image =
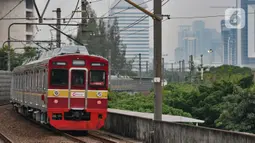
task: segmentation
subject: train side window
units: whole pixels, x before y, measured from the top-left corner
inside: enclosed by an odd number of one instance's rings
[[[27,81],[26,85],[26,89],[29,90],[29,86],[30,80],[29,72],[27,72],[26,75]]]
[[[93,86],[105,86],[106,76],[105,71],[91,70],[90,73],[90,85]]]
[[[44,70],[44,88],[47,88],[48,84],[48,81],[47,83],[48,79],[48,71],[46,70]]]
[[[14,84],[13,82],[14,86],[14,89],[16,89],[16,74],[14,74]]]
[[[39,90],[39,81],[40,83],[39,76],[39,70],[37,70],[36,73],[36,80],[37,78],[36,83],[36,90]]]
[[[32,92],[33,88],[34,82],[34,73],[35,72],[31,71],[31,77],[30,75],[31,79],[31,82],[30,87],[32,88],[30,88]]]
[[[20,75],[18,73],[17,82],[18,80],[17,85],[17,86],[18,91],[20,89],[19,84],[20,86]]]
[[[52,69],[51,72],[51,83],[50,81],[51,85],[61,86],[65,86],[68,85],[68,70],[66,69]]]

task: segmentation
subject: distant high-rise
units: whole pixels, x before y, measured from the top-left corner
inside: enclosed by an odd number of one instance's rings
[[[189,25],[185,25],[179,26],[178,37],[178,48],[175,49],[175,59],[176,61],[183,60],[187,61],[189,60],[189,56],[192,55],[194,56],[194,59],[200,59],[200,55],[203,54],[205,59],[203,63],[210,63],[215,62],[215,56],[219,56],[218,52],[220,48],[220,33],[215,30],[216,29],[211,29],[205,28],[205,23],[202,21],[194,21],[191,26]],[[209,54],[208,51],[209,49],[213,49],[214,52]]]
[[[184,51],[184,59],[185,61],[189,61],[189,56],[191,55],[195,56],[193,55],[197,55],[196,48],[197,50],[197,38],[193,36],[191,37],[185,37],[184,42],[185,40]]]
[[[6,14],[11,10],[13,10],[4,18],[25,18],[34,17],[34,13],[33,15],[34,10],[33,1],[31,0],[26,0],[22,2],[14,9],[13,8],[21,1],[19,0],[0,0],[0,17],[2,17]],[[32,40],[34,31],[34,29],[32,25],[26,24],[28,25],[16,25],[12,26],[11,31],[11,36],[13,39],[22,40]],[[6,20],[2,19],[4,20],[0,20],[0,43],[1,47],[3,43],[4,42],[8,39],[7,34],[8,36],[8,29],[9,25],[15,22],[15,23],[22,22],[31,22],[31,20],[22,19],[10,20]],[[17,48],[24,47],[24,45],[25,43],[11,43],[11,45],[13,48]],[[31,44],[29,43],[27,43],[27,44]]]
[[[120,31],[120,38],[123,44],[126,45],[126,59],[129,60],[134,60],[133,66],[133,70],[135,71],[139,70],[139,59],[138,54],[141,53],[141,58],[142,70],[145,71],[146,69],[146,61],[149,61],[149,17],[145,17],[145,14],[136,8],[126,2],[122,0],[119,3],[119,0],[116,0],[113,4],[111,8],[110,16],[112,16],[117,17],[119,29]],[[146,4],[143,4],[145,0],[133,0],[133,2],[144,8],[148,8]]]
[[[175,61],[179,61],[184,60],[184,48],[182,47],[177,47],[175,50]]]
[[[254,14],[248,14],[250,13],[254,13],[255,9],[254,7],[255,1],[253,0],[238,0],[238,7],[244,9],[245,13],[245,24],[244,28],[240,29],[240,32],[238,29],[238,34],[237,38],[238,44],[237,42],[238,48],[237,47],[238,53],[238,65],[249,66],[254,66],[255,64],[255,49],[254,51],[255,43],[255,32],[254,34],[255,28],[255,19]]]
[[[237,34],[237,30],[235,29],[228,29],[225,25],[225,20],[222,20],[221,23],[221,34],[223,46],[223,62],[224,64],[233,65],[237,65]]]

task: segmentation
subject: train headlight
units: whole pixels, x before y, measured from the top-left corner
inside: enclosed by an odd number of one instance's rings
[[[58,102],[57,98],[56,100],[55,98],[54,103],[57,104]]]
[[[101,104],[103,103],[99,100],[98,99],[97,104]]]

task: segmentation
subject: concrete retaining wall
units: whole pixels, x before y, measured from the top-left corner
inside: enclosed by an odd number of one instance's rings
[[[11,72],[5,71],[0,71],[0,101],[7,100],[9,100],[10,96],[11,80],[12,76]]]
[[[131,116],[118,114],[114,113],[108,113],[108,115],[104,129],[108,131],[123,136],[128,137],[142,141],[145,143],[255,143],[255,135],[236,132],[233,132],[208,128],[194,126],[174,123],[164,122],[153,122],[153,120]],[[154,126],[155,130],[153,131]]]

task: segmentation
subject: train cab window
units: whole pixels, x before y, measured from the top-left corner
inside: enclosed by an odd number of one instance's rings
[[[51,85],[63,86],[68,85],[68,70],[66,69],[52,69],[51,74]]]
[[[90,85],[95,86],[105,86],[105,72],[103,71],[92,70],[91,72],[90,70]]]
[[[84,86],[85,80],[85,71],[79,70],[72,70],[72,75],[71,73],[72,77],[72,85],[75,86]]]

